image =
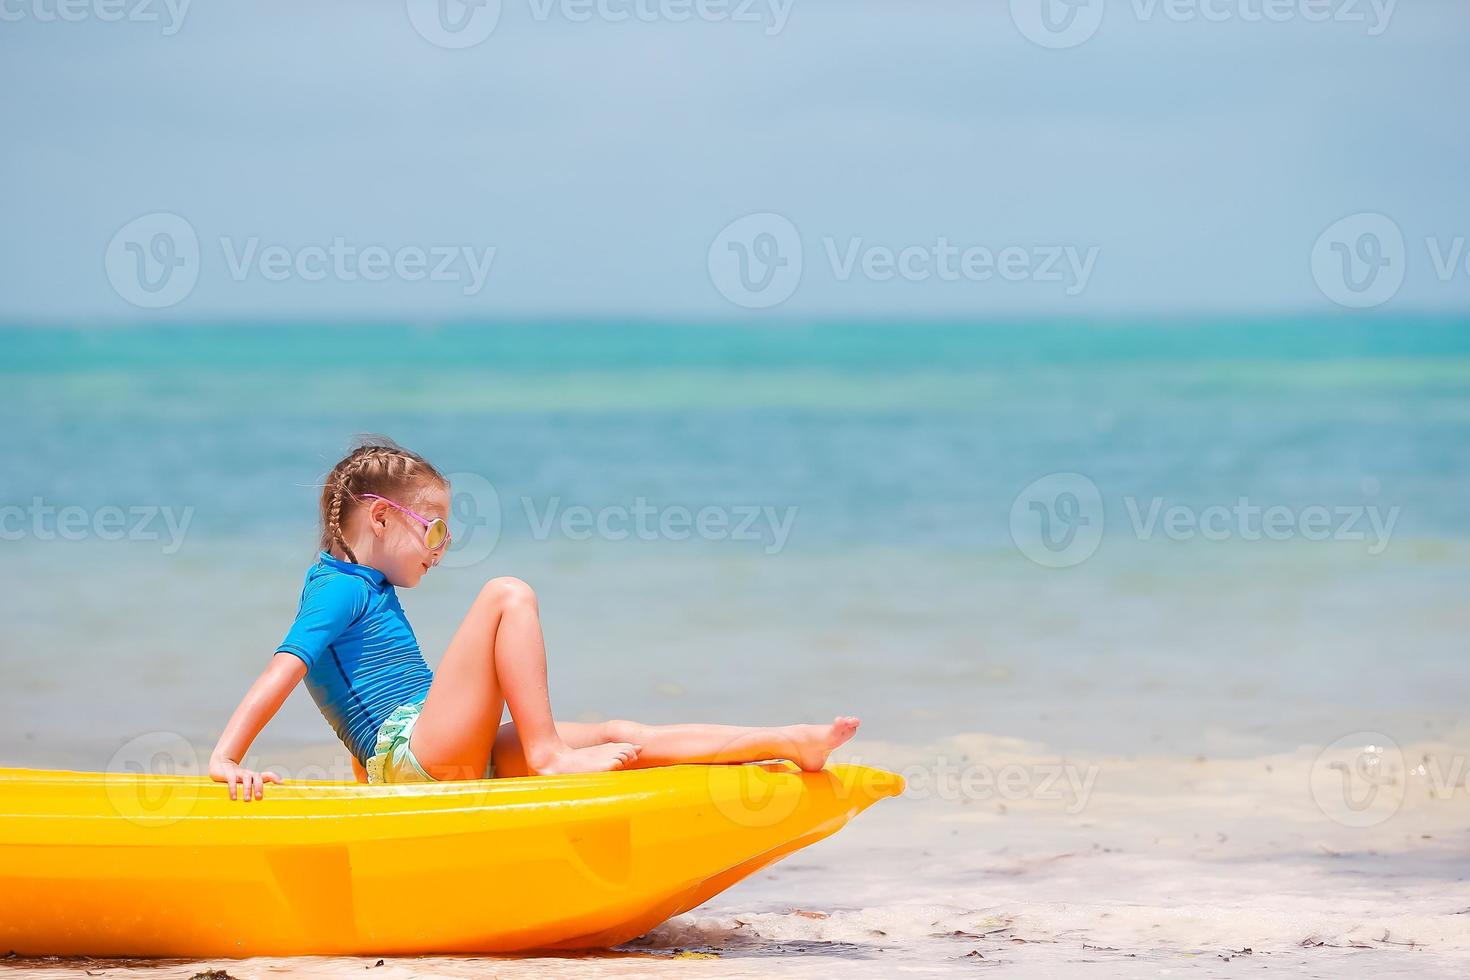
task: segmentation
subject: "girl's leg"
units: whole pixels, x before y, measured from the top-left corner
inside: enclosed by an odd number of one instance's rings
[[[544,648],[535,594],[527,584],[514,578],[496,578],[485,585],[450,644],[437,670],[410,740],[410,748],[424,769],[436,779],[469,779],[482,777],[500,726],[503,704],[507,704],[523,745],[526,769],[537,774],[604,771],[623,767],[637,755],[638,746],[615,740],[586,746],[570,746],[558,732],[550,711]]]
[[[619,720],[593,724],[558,722],[556,726],[563,740],[576,747],[631,741],[641,747],[636,759],[629,762],[626,768],[643,768],[690,763],[741,763],[789,758],[806,771],[820,770],[833,750],[850,739],[857,730],[859,719],[843,715],[829,725],[797,725],[767,728],[704,724],[647,725]],[[516,724],[502,725],[494,747],[494,768],[497,776],[514,776],[528,773]]]

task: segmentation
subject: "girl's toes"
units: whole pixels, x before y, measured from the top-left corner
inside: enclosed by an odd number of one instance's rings
[[[834,721],[832,729],[832,744],[834,748],[850,739],[855,733],[858,727],[859,721],[855,716],[838,716]]]

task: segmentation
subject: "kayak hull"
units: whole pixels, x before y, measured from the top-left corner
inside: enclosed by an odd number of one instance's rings
[[[260,801],[230,801],[225,786],[197,777],[0,769],[0,947],[25,955],[186,957],[462,953],[601,948],[631,940],[786,855],[833,833],[873,802],[902,791],[900,776],[864,767],[840,766],[809,774],[785,765],[671,767],[589,775],[382,786],[306,781],[269,786]]]

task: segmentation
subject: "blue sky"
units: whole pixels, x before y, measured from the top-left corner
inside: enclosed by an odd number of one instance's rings
[[[110,0],[79,0],[72,23],[55,17],[56,0],[5,0],[0,28],[0,187],[0,319],[77,321],[389,316],[429,319],[574,315],[717,317],[1339,311],[1356,302],[1382,311],[1459,310],[1470,304],[1470,188],[1467,184],[1470,4],[1441,0],[1203,0],[1106,2],[1094,34],[1072,47],[1038,45],[1018,25],[1029,4],[1054,3],[1052,24],[1066,19],[1061,0],[886,4],[799,0],[730,0],[743,19],[678,0],[501,0],[493,31],[475,46],[447,49],[415,29],[411,11],[432,29],[433,1],[187,6],[175,33],[163,0],[126,0],[159,20],[107,22]],[[158,242],[157,214],[180,218],[199,248],[186,288],[174,279],[161,295],[125,285],[155,262],[188,269],[187,242]],[[1350,295],[1322,280],[1340,262],[1376,263],[1385,241],[1403,284]],[[1335,221],[1364,213],[1386,216],[1349,223],[1343,242],[1318,241]],[[731,241],[719,236],[733,220],[766,214]]]

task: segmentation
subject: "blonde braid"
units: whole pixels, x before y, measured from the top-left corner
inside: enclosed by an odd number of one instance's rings
[[[331,489],[331,500],[328,519],[326,523],[331,542],[340,548],[350,562],[356,563],[357,559],[354,552],[346,542],[340,524],[343,497],[346,491],[344,479],[340,476]]]

